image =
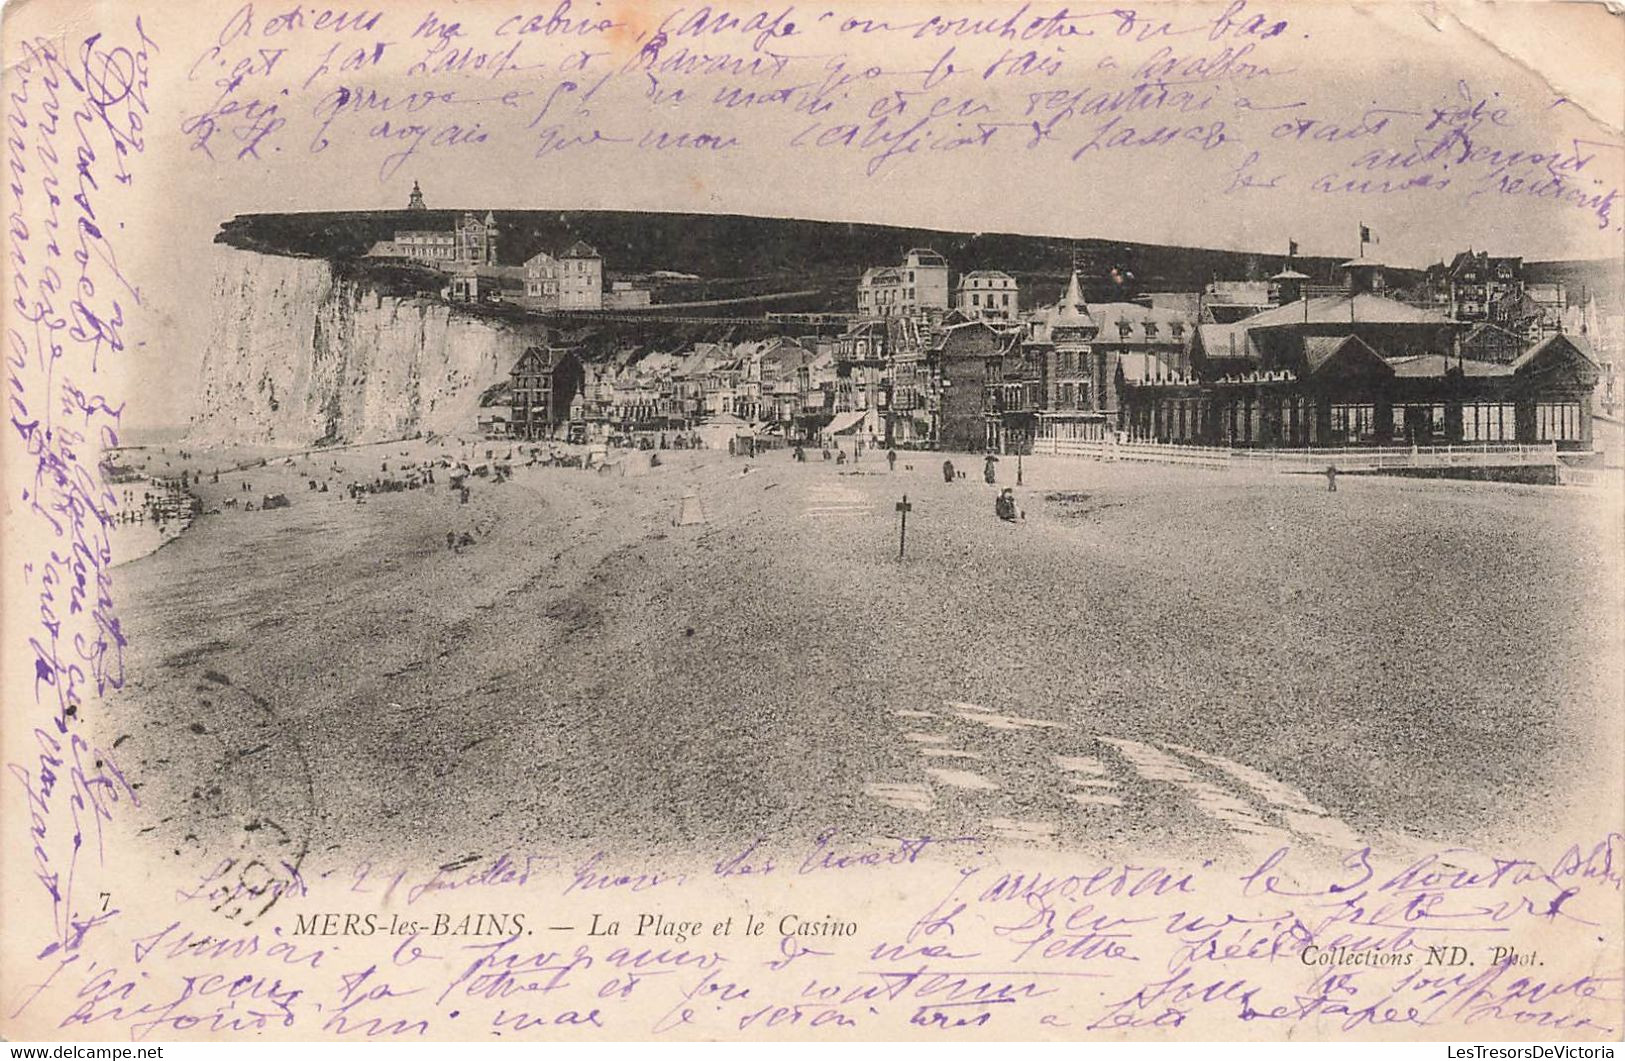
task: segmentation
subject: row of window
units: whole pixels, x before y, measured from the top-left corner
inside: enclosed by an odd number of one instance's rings
[[[1537,403],[1536,408],[1536,439],[1542,441],[1563,441],[1582,439],[1580,408],[1578,403]]]
[[[1462,409],[1462,439],[1468,442],[1496,442],[1516,440],[1515,406],[1507,403],[1464,405]]]
[[[1312,408],[1301,399],[1285,402],[1277,409],[1245,399],[1220,409],[1221,424],[1227,428],[1226,437],[1248,442],[1265,433],[1274,438],[1299,440],[1314,437]],[[1461,440],[1468,443],[1509,442],[1517,440],[1516,405],[1509,403],[1476,403],[1462,405]],[[1441,442],[1448,438],[1444,404],[1396,404],[1390,408],[1389,439],[1395,442]],[[1330,442],[1371,442],[1379,440],[1378,409],[1374,404],[1350,403],[1330,406]],[[1537,403],[1535,407],[1535,440],[1540,441],[1577,441],[1583,439],[1581,406],[1578,402]],[[1198,432],[1197,424],[1206,416],[1197,401],[1174,400],[1157,409],[1141,408],[1137,419],[1148,428],[1160,421],[1162,433],[1179,439]],[[1078,409],[1087,401],[1087,384],[1078,384]],[[1061,384],[1060,407],[1068,407],[1068,384]]]
[[[1333,437],[1348,440],[1367,440],[1376,438],[1376,423],[1375,406],[1367,404],[1333,404],[1331,408],[1331,432]]]
[[[1060,409],[1086,409],[1090,407],[1090,387],[1088,382],[1063,382],[1057,385],[1057,396],[1056,407]]]

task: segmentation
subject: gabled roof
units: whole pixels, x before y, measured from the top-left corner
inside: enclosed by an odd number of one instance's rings
[[[1504,342],[1508,341],[1520,343],[1524,341],[1522,337],[1515,333],[1489,322],[1480,322],[1471,327],[1462,337],[1461,341],[1464,345],[1486,339],[1496,339]]]
[[[595,259],[601,257],[598,251],[583,240],[578,239],[567,248],[560,256],[561,258],[582,259]]]
[[[1363,340],[1355,335],[1338,336],[1303,336],[1303,355],[1308,372],[1311,376],[1337,360],[1356,360],[1367,361],[1374,367],[1380,366],[1385,374],[1394,372],[1392,367],[1386,362]]]
[[[784,336],[775,336],[764,342],[760,348],[759,353],[763,355],[778,353],[806,354],[811,352],[797,340]]]
[[[1509,365],[1431,353],[1388,359],[1388,363],[1397,378],[1441,378],[1451,371],[1461,372],[1465,377],[1484,378],[1512,375],[1512,369]]]
[[[1457,253],[1450,264],[1449,271],[1452,277],[1456,274],[1465,266],[1470,263],[1485,267],[1490,267],[1504,263],[1521,265],[1522,260],[1521,256],[1491,256],[1487,251],[1481,252],[1475,252],[1470,248],[1466,251]]]
[[[567,356],[573,353],[570,349],[559,347],[546,347],[532,346],[525,349],[514,365],[511,374],[523,371],[549,371]]]
[[[1512,363],[1512,371],[1520,374],[1547,363],[1578,362],[1582,372],[1595,376],[1600,375],[1600,370],[1591,354],[1590,347],[1585,337],[1559,333],[1548,337],[1527,350]]]

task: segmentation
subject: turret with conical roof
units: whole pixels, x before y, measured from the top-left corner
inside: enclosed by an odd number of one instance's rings
[[[1087,303],[1083,294],[1079,273],[1074,269],[1071,273],[1067,289],[1057,304],[1057,311],[1053,321],[1055,325],[1072,327],[1085,326],[1092,329],[1096,326],[1089,314]]]
[[[1083,294],[1081,280],[1075,269],[1071,274],[1067,289],[1055,307],[1049,321],[1050,340],[1059,346],[1066,345],[1087,344],[1093,340],[1100,327],[1090,314],[1088,306]]]
[[[408,210],[418,211],[422,211],[427,209],[423,194],[417,180],[415,180],[409,197]]]

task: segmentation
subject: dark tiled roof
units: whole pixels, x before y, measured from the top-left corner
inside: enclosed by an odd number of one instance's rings
[[[1388,363],[1398,378],[1442,378],[1449,371],[1460,371],[1467,377],[1484,378],[1511,375],[1513,370],[1509,365],[1455,357],[1439,354],[1424,354],[1390,359]]]
[[[1446,324],[1453,323],[1443,313],[1432,309],[1425,309],[1382,296],[1369,293],[1361,293],[1351,297],[1347,295],[1323,296],[1296,301],[1266,310],[1238,322],[1247,329],[1323,323],[1396,324]]]

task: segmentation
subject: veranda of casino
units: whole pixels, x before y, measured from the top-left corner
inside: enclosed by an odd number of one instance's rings
[[[1586,379],[1585,365],[1571,362],[1567,372],[1483,372],[1486,366],[1422,365],[1427,374],[1410,373],[1403,362],[1386,373],[1374,368],[1358,377],[1298,378],[1285,372],[1257,372],[1205,381],[1186,379],[1123,380],[1117,429],[1133,441],[1232,447],[1274,447],[1419,446],[1553,443],[1559,451],[1584,451],[1591,447],[1591,390],[1596,376]],[[1422,355],[1416,361],[1445,361],[1438,355]]]
[[[1201,324],[1192,341],[1187,371],[1174,370],[1154,357],[1126,357],[1117,365],[1118,403],[1116,430],[1134,441],[1226,447],[1476,446],[1550,445],[1560,452],[1589,451],[1592,440],[1592,393],[1601,376],[1583,337],[1556,334],[1529,345],[1509,360],[1485,360],[1462,341],[1466,326],[1439,313],[1382,296],[1381,266],[1364,259],[1345,263],[1347,282],[1342,292],[1315,297],[1286,283],[1281,305],[1232,324]]]

